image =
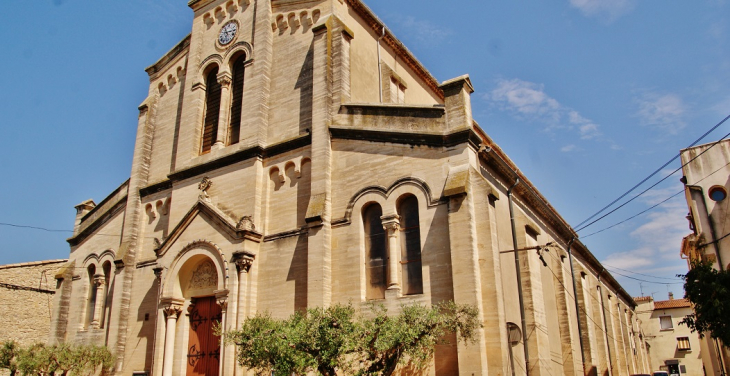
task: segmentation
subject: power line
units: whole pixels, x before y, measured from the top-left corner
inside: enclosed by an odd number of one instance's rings
[[[684,192],[684,189],[670,196],[664,200],[654,205],[649,208],[638,213],[626,219],[588,235],[582,236],[581,239],[585,239],[586,238],[600,233],[624,223],[645,213],[655,208],[668,201],[674,197]],[[706,179],[723,169],[730,164],[730,162],[722,166],[717,169],[711,173],[696,181],[695,184],[701,182]]]
[[[657,279],[677,280],[680,277],[671,277],[673,278],[666,277],[662,277],[656,276],[640,273],[633,271],[609,265],[608,265],[604,263],[603,266],[610,268],[615,269],[634,274],[640,275]]]
[[[612,202],[601,209],[577,225],[576,227],[580,227],[587,222],[594,218],[601,213],[625,197],[658,173],[682,155],[678,153],[677,155],[673,157],[659,168],[652,173]],[[730,114],[723,119],[723,120],[718,123],[696,140],[690,145],[688,147],[694,146],[703,139],[709,134],[720,126],[730,118]],[[584,228],[588,226],[582,227]]]
[[[642,195],[667,179],[674,174],[679,171],[685,166],[693,161],[711,149],[719,143],[728,137],[730,137],[730,133],[728,133],[709,147],[688,161],[668,175],[646,189],[640,193],[634,196],[630,199],[607,213],[584,226],[577,229],[576,232],[578,232],[594,224],[602,219],[618,210]],[[727,116],[723,122],[729,118],[730,118],[730,115]]]
[[[619,222],[595,232],[585,236],[581,237],[582,240],[588,237],[592,236],[610,229],[622,224],[643,214],[654,209],[655,208],[684,192],[684,189],[670,196],[664,200],[638,213]]]

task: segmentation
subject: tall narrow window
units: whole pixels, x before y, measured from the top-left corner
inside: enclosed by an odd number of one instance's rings
[[[422,265],[421,250],[420,227],[420,223],[417,198],[411,195],[401,200],[398,208],[401,224],[401,256],[403,283],[403,294],[423,294]]]
[[[229,144],[235,144],[239,142],[240,132],[240,127],[242,115],[242,103],[244,84],[244,76],[246,56],[242,54],[235,61],[232,68],[232,96],[229,138]]]
[[[366,260],[366,299],[385,299],[387,268],[386,241],[386,234],[382,224],[382,208],[377,204],[372,204],[363,209],[363,221],[365,238]]]
[[[100,323],[101,327],[105,327],[108,316],[111,312],[110,308],[111,304],[110,288],[111,288],[111,261],[107,261],[103,264],[104,280],[104,291],[103,298],[104,300],[102,312],[103,312]]]
[[[93,315],[97,297],[97,293],[96,286],[94,283],[94,277],[96,273],[96,266],[92,264],[88,266],[87,270],[89,287],[88,292],[85,310],[84,327],[89,329],[94,319]]]
[[[220,110],[221,86],[218,82],[217,78],[218,72],[218,68],[216,67],[209,72],[206,78],[206,105],[203,132],[201,152],[206,153],[210,151],[212,146],[216,142],[219,114]]]

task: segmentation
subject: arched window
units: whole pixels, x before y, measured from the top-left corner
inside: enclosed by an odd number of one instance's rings
[[[239,142],[240,132],[240,127],[242,115],[242,103],[244,84],[244,74],[245,68],[244,64],[246,60],[245,54],[242,54],[236,58],[232,66],[232,98],[230,116],[229,144],[232,145]]]
[[[105,327],[107,319],[110,314],[111,310],[111,295],[110,297],[111,279],[112,276],[111,271],[111,261],[107,261],[103,263],[104,285],[104,293],[102,311],[102,316],[100,319],[100,327]]]
[[[86,298],[85,316],[83,324],[84,328],[88,328],[92,325],[93,319],[94,309],[97,297],[96,291],[96,287],[94,283],[94,277],[96,273],[96,267],[93,263],[87,267],[88,279],[88,286],[89,284],[87,299]]]
[[[414,196],[410,195],[401,200],[398,206],[398,212],[400,216],[401,238],[401,256],[403,287],[403,295],[423,293],[422,264],[421,252],[420,223],[418,207],[418,199]]]
[[[217,76],[218,74],[218,68],[216,67],[209,71],[206,77],[206,104],[202,140],[201,153],[206,153],[210,151],[212,146],[216,141],[217,136],[220,107],[221,93],[221,86],[218,82]]]
[[[363,222],[365,238],[366,274],[366,299],[384,299],[385,297],[387,270],[386,236],[381,219],[382,213],[382,208],[377,204],[370,204],[363,211]]]

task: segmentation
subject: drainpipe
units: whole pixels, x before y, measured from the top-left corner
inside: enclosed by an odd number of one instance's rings
[[[382,27],[382,32],[381,36],[377,39],[377,48],[378,70],[379,93],[379,102],[383,104],[383,90],[382,73],[381,52],[380,54],[381,46],[381,41],[384,37],[386,32],[385,26]]]
[[[600,295],[601,301],[600,300],[601,305],[603,320],[605,337],[606,343],[607,357],[609,365],[609,373],[613,375],[613,367],[611,357],[610,344],[607,329],[606,311],[605,307],[604,298],[602,293],[601,282],[601,276],[605,269],[606,268],[602,268],[602,269],[598,274],[598,291]]]
[[[522,290],[521,269],[519,258],[518,245],[517,241],[515,219],[513,206],[512,193],[513,189],[519,184],[520,180],[517,177],[514,184],[508,189],[507,193],[511,226],[512,233],[513,247],[515,249],[514,256],[519,302],[523,339],[523,343],[525,362],[525,366],[526,374],[529,375],[529,359],[526,322],[523,297]]]
[[[580,317],[580,312],[578,300],[578,295],[576,282],[575,280],[574,265],[572,253],[572,245],[576,238],[574,235],[569,242],[567,248],[570,263],[571,277],[573,288],[574,300],[579,339],[582,366],[583,368],[583,373],[585,376],[586,366],[585,367],[586,362],[585,360],[584,345]]]

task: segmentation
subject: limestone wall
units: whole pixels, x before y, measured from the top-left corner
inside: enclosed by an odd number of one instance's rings
[[[14,340],[23,345],[27,345],[37,342],[47,342],[49,335],[56,281],[54,277],[57,270],[67,260],[50,260],[0,266],[0,318],[0,341],[9,340]]]

